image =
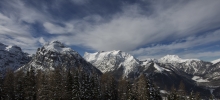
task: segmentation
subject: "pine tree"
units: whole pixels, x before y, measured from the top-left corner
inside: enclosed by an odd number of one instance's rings
[[[54,72],[51,74],[51,79],[49,81],[51,92],[50,91],[51,95],[51,98],[54,99],[59,99],[59,100],[64,98],[65,90],[64,92],[65,86],[63,83],[64,81],[63,82],[62,70],[59,68],[55,68]]]
[[[0,73],[0,100],[3,100],[3,75],[4,74]]]
[[[88,90],[89,86],[89,78],[87,74],[88,73],[86,73],[83,71],[81,71],[81,90],[80,88],[81,93],[80,96],[81,94],[81,99],[83,99],[84,100],[89,98],[89,94]]]
[[[109,94],[110,98],[108,99],[113,100],[117,100],[117,96],[118,98],[117,94],[118,94],[117,90],[117,86],[116,83],[117,85],[116,81],[113,76],[110,76],[109,83]]]
[[[51,98],[52,96],[51,89],[51,85],[49,84],[50,82],[51,77],[51,73],[47,73],[47,74],[39,72],[38,71],[37,77],[38,75],[37,90],[37,100],[49,100],[53,98]]]
[[[38,70],[36,74],[37,74],[36,77],[37,78],[36,81],[36,99],[39,100],[40,100],[41,94],[40,95],[42,88],[43,78],[43,74],[41,70]]]
[[[107,100],[117,100],[117,96],[118,98],[117,93],[118,95],[117,90],[117,86],[116,81],[113,76],[107,73],[106,73],[102,75],[101,81],[102,87],[101,85],[102,99]]]
[[[37,92],[36,87],[36,81],[35,72],[31,66],[31,68],[29,72],[28,70],[24,78],[24,98],[30,100],[36,100],[36,90]]]
[[[190,93],[189,100],[195,100],[194,92],[192,90]]]
[[[178,92],[178,94],[181,99],[186,99],[185,86],[182,80],[179,85]]]
[[[174,84],[171,88],[171,92],[168,96],[168,100],[178,100],[179,98],[175,87]]]
[[[67,77],[65,78],[67,78],[66,83],[66,99],[71,100],[73,97],[73,91],[72,93],[73,89],[73,76],[70,69],[69,69],[67,73]]]
[[[5,78],[3,84],[3,96],[4,100],[13,100],[15,98],[14,87],[14,72],[12,70],[8,69],[6,73]]]
[[[213,95],[211,94],[209,98],[209,100],[215,100]]]
[[[99,74],[97,74],[93,72],[91,79],[91,87],[92,93],[91,91],[92,95],[91,93],[91,99],[94,100],[101,100],[101,89],[100,84],[101,86],[100,81],[100,79],[98,75]]]
[[[195,100],[200,100],[201,98],[200,97],[200,93],[198,91],[195,96]]]
[[[126,82],[126,100],[135,100],[135,95],[133,93],[132,89],[132,85],[128,79]]]
[[[24,93],[25,95],[24,90],[24,80],[25,82],[24,77],[25,73],[21,70],[15,73],[15,88],[14,86],[15,94],[15,99],[18,100],[24,100]]]
[[[138,86],[137,85],[138,92],[137,90],[138,94],[138,100],[149,100],[150,98],[150,91],[148,90],[152,87],[149,87],[149,82],[147,80],[145,75],[143,74],[141,74],[138,80],[137,84]]]
[[[162,100],[161,94],[160,93],[159,88],[155,87],[157,86],[152,84],[153,91],[152,92],[153,95],[151,96],[153,97],[152,100]]]
[[[129,81],[129,80],[124,79],[126,78],[122,78],[119,80],[118,87],[118,99],[121,100],[133,100],[134,98],[133,91],[132,90],[132,86],[130,82]]]
[[[101,77],[101,96],[102,100],[108,100],[108,98],[110,98],[108,94],[109,94],[108,91],[109,86],[108,85],[108,78],[109,74],[108,73],[104,73]]]
[[[85,92],[85,96],[87,100],[90,100],[92,97],[92,86],[91,77],[90,76],[92,75],[86,74],[86,78],[85,78],[86,80],[85,84],[86,82],[85,87],[86,85],[85,90],[86,88]]]
[[[122,78],[119,82],[118,89],[118,99],[121,100],[127,100],[127,94],[128,96],[127,91],[127,81],[126,80]]]
[[[81,92],[80,89],[81,89],[80,76],[80,75],[78,68],[75,72],[75,75],[73,77],[73,89],[72,93],[73,91],[73,96],[72,100],[81,100],[81,96],[80,98],[81,93],[79,92]]]
[[[133,98],[135,98],[131,100],[138,100],[139,95],[138,94],[138,84],[139,83],[135,82],[134,81],[132,89],[133,91],[132,90]]]

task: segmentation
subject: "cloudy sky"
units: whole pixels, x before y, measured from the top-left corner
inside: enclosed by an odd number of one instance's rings
[[[78,52],[82,55],[86,52],[90,52],[116,50],[121,50],[130,53],[136,57],[141,59],[150,58],[159,58],[168,54],[173,54],[178,55],[183,58],[196,58],[209,61],[220,58],[220,0],[1,0],[0,5],[0,42],[9,45],[18,45],[26,52],[31,54],[36,52],[36,48],[41,47],[46,42],[55,40],[59,40]]]

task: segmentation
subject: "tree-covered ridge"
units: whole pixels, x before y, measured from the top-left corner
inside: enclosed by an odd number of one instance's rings
[[[171,92],[165,95],[161,95],[158,87],[154,85],[150,79],[144,75],[141,75],[138,79],[130,81],[129,79],[124,79],[116,80],[113,76],[108,73],[103,74],[101,76],[95,73],[88,73],[79,68],[73,69],[63,70],[58,68],[54,70],[46,72],[40,71],[42,70],[35,71],[32,69],[26,72],[20,71],[15,72],[8,70],[5,76],[1,77],[0,84],[0,99],[3,100],[162,100],[162,97],[168,100],[189,100],[187,99],[195,100],[199,100],[199,94],[191,93],[188,97],[184,91],[184,84],[180,83],[179,89],[177,90],[173,87]]]

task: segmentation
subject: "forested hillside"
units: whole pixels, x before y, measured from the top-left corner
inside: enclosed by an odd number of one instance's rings
[[[6,73],[6,75],[1,77],[0,84],[0,96],[1,100],[161,100],[162,98],[170,100],[177,100],[182,99],[188,100],[190,97],[193,100],[199,100],[199,93],[195,94],[193,92],[187,96],[187,93],[184,92],[184,84],[181,83],[178,89],[172,88],[170,93],[165,93],[161,94],[158,87],[154,85],[150,78],[146,77],[145,75],[141,75],[137,80],[131,81],[128,79],[123,79],[117,80],[111,75],[107,73],[101,76],[95,73],[89,73],[84,72],[81,68],[64,70],[58,67],[56,70],[44,72],[40,70],[36,71],[36,72],[32,69],[26,72],[22,71],[18,71],[14,73],[13,71],[9,70]]]

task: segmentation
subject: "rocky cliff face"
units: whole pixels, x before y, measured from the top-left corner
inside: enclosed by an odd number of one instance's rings
[[[123,52],[119,50],[115,50],[113,51],[104,52],[89,53],[85,53],[84,58],[93,65],[97,68],[104,73],[107,72],[114,72],[116,73],[118,77],[128,77],[126,76],[133,74],[131,73],[136,73],[138,70],[138,66],[140,66],[140,62],[134,57],[127,53]]]
[[[15,70],[27,63],[31,60],[31,57],[27,55],[29,54],[23,52],[20,47],[16,46],[7,45],[0,43],[0,71],[1,73],[5,73],[6,70],[9,69]]]
[[[50,70],[54,70],[54,69],[59,67],[65,69],[80,67],[89,72],[95,71],[99,73],[102,73],[97,69],[93,66],[93,65],[89,63],[83,58],[75,51],[70,48],[65,46],[65,45],[58,41],[52,41],[52,42],[45,44],[43,47],[39,48],[38,49],[35,55],[30,62],[19,69],[20,70],[29,70],[32,68],[36,69],[37,70],[41,70],[45,71]]]
[[[165,64],[167,66],[171,67],[172,69],[176,69],[175,70],[184,72],[188,74],[195,75],[202,75],[206,73],[207,68],[211,66],[212,64],[213,63],[203,61],[198,59],[183,59],[179,57],[176,55],[168,55],[163,57],[157,60],[159,61],[157,62]]]

